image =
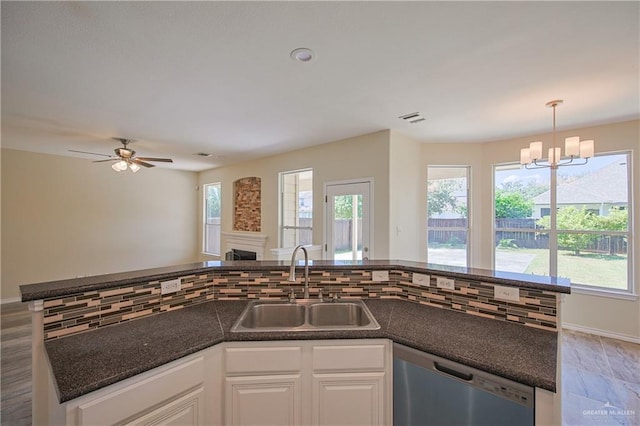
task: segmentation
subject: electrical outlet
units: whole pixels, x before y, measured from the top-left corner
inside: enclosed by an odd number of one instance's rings
[[[415,284],[423,286],[430,286],[430,276],[425,274],[413,273],[412,276],[412,283]]]
[[[437,277],[436,280],[437,287],[440,288],[452,290],[456,289],[455,288],[455,280],[450,278],[441,277]]]
[[[389,281],[389,271],[372,271],[372,281],[377,282]]]
[[[496,299],[508,301],[519,302],[519,288],[512,287],[508,287],[495,285],[494,288],[494,298]]]
[[[170,281],[161,282],[161,293],[162,295],[172,293],[174,293],[181,290],[181,282],[180,278],[176,278],[178,279],[168,280]]]

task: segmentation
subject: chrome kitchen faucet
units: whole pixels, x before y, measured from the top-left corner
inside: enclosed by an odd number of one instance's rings
[[[309,299],[309,284],[308,273],[309,269],[308,262],[308,253],[306,248],[302,245],[298,245],[293,251],[291,261],[290,272],[288,281],[292,282],[296,282],[295,271],[295,263],[297,252],[301,249],[303,250],[305,263],[304,278],[304,299]]]

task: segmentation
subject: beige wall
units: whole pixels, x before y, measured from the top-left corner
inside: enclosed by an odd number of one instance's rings
[[[156,168],[142,170],[136,174],[114,172],[107,164],[95,164],[88,160],[3,149],[1,158],[2,244],[2,300],[19,297],[18,285],[74,277],[187,263],[197,261],[197,173]]]
[[[426,174],[426,168],[421,166],[419,159],[421,154],[421,145],[396,132],[391,132],[389,155],[390,169],[390,196],[388,206],[390,213],[389,231],[390,249],[389,258],[394,259],[421,261],[426,260],[426,240],[419,237],[426,234],[426,194],[425,190]]]
[[[252,176],[262,177],[262,214],[261,233],[268,236],[265,258],[270,258],[269,250],[278,247],[278,173],[286,171],[309,168],[313,168],[313,207],[314,213],[313,228],[313,244],[323,243],[323,213],[324,205],[323,192],[325,183],[346,180],[364,178],[374,178],[374,191],[373,198],[375,214],[374,221],[374,257],[380,259],[389,258],[389,162],[388,157],[390,132],[387,130],[378,132],[316,146],[258,160],[212,170],[200,173],[200,186],[209,183],[220,182],[222,191],[222,232],[232,231],[233,193],[233,182],[243,177]],[[199,203],[199,230],[202,231],[202,194]],[[201,259],[212,259],[213,257],[202,254]],[[227,251],[223,241],[222,252]]]
[[[445,165],[471,165],[471,230],[470,235],[472,250],[472,267],[491,268],[493,264],[492,209],[492,165],[519,161],[519,150],[533,140],[542,140],[546,146],[551,143],[551,133],[516,139],[499,141],[482,144],[424,144],[422,148],[423,168],[430,164]],[[626,300],[585,294],[575,290],[566,299],[563,310],[563,325],[634,340],[640,340],[640,303],[638,299]],[[634,272],[635,292],[640,293],[640,244],[637,230],[640,223],[640,175],[640,121],[635,120],[625,122],[558,132],[556,140],[563,141],[565,137],[578,135],[583,139],[595,139],[597,153],[633,150],[632,161],[634,199],[632,224],[636,230],[634,237],[636,250],[630,260],[636,266]]]

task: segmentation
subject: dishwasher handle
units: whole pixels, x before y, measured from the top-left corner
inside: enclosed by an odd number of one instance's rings
[[[472,373],[465,373],[446,366],[434,360],[433,364],[435,369],[441,372],[446,374],[468,382],[472,381],[474,377]]]

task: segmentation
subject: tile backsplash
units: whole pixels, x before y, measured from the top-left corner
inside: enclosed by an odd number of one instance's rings
[[[211,300],[261,299],[265,298],[286,299],[292,287],[298,298],[302,297],[303,289],[301,273],[296,283],[288,282],[289,270],[234,271],[214,270],[205,274],[181,276],[181,291],[161,296],[159,280],[111,289],[87,292],[72,296],[44,300],[44,325],[45,341],[146,316],[168,311]],[[555,331],[557,326],[557,293],[540,290],[519,288],[519,298],[517,302],[494,299],[494,284],[485,282],[455,279],[455,289],[438,288],[435,275],[428,278],[429,285],[412,283],[412,272],[402,270],[390,269],[389,281],[373,282],[371,270],[359,269],[351,270],[347,269],[317,270],[311,269],[309,275],[311,297],[316,298],[320,289],[326,299],[336,293],[340,298],[380,298],[401,299],[449,310]]]

